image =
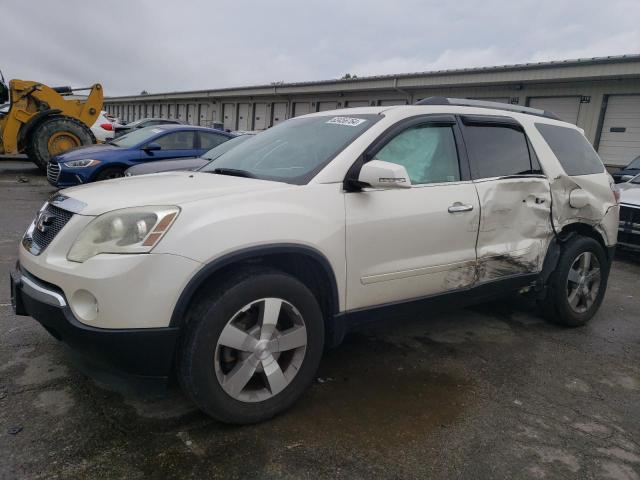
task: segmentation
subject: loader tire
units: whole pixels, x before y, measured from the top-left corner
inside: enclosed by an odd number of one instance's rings
[[[36,127],[29,137],[26,152],[30,160],[34,162],[41,171],[46,172],[47,164],[52,157],[60,154],[74,148],[95,143],[91,130],[82,122],[74,118],[63,116],[52,116],[41,123]]]

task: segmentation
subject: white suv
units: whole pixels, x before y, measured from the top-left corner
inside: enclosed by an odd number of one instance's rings
[[[582,325],[596,313],[604,295],[618,227],[618,206],[609,174],[581,131],[547,112],[515,106],[432,97],[412,106],[358,108],[318,113],[291,119],[248,140],[197,172],[175,172],[120,179],[64,190],[47,201],[24,236],[11,284],[16,314],[33,316],[55,336],[100,363],[132,375],[168,379],[174,375],[199,408],[223,422],[248,423],[266,419],[289,407],[312,381],[325,347],[337,345],[349,329],[362,322],[420,311],[424,316],[436,303],[460,306],[515,291],[535,297],[554,321],[571,326]]]

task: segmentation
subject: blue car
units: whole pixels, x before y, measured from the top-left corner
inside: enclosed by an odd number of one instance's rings
[[[47,170],[47,176],[49,183],[58,188],[63,188],[95,181],[123,177],[126,169],[138,164],[171,158],[197,157],[235,136],[233,134],[208,128],[185,125],[159,125],[139,129],[104,144],[81,147],[54,157],[50,160]]]

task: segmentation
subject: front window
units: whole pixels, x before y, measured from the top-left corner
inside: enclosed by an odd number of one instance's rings
[[[154,142],[160,145],[162,150],[190,150],[194,148],[195,135],[193,131],[179,131],[167,134],[154,140]]]
[[[405,167],[413,185],[422,184],[460,181],[460,177],[456,144],[454,134],[451,126],[437,126],[426,124],[409,128],[396,136],[375,155],[374,159],[399,164]]]
[[[110,144],[125,148],[133,147],[156,135],[162,131],[158,129],[151,127],[147,127],[145,128],[137,129],[118,138],[110,142]]]
[[[242,143],[206,166],[201,171],[215,173],[216,169],[242,172],[245,176],[297,184],[306,184],[340,152],[383,116],[372,114],[364,115],[344,116],[330,115],[291,119],[257,135],[250,141]]]

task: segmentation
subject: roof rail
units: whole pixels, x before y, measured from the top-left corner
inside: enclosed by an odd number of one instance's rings
[[[415,105],[446,105],[465,106],[481,108],[488,108],[527,114],[563,121],[562,119],[552,112],[535,108],[503,103],[479,100],[439,97],[428,97],[415,103]]]

